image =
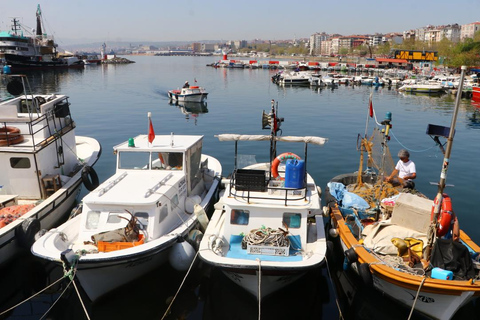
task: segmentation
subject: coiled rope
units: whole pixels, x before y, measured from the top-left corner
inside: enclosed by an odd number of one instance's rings
[[[288,233],[288,230],[286,231],[280,228],[276,230],[262,226],[261,228],[251,230],[246,236],[245,234],[243,241],[248,245],[263,245],[268,246],[287,247],[290,245],[290,241],[287,237]]]

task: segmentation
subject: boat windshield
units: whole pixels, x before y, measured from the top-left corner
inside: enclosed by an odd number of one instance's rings
[[[148,170],[150,161],[150,152],[132,152],[124,151],[119,153],[118,168],[123,169]]]

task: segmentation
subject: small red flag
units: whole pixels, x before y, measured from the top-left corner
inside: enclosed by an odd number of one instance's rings
[[[149,126],[148,139],[149,143],[152,143],[155,138],[155,134],[152,123],[150,116],[149,119]]]
[[[372,96],[370,96],[369,103],[369,115],[372,119],[373,117],[373,109]]]

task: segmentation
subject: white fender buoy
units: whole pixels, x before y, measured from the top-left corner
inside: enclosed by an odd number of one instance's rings
[[[185,209],[188,214],[192,214],[194,211],[194,206],[200,204],[202,200],[200,196],[196,195],[192,195],[194,196],[187,197],[185,201]]]
[[[328,232],[330,237],[334,238],[338,237],[338,233],[339,234],[337,229],[335,228],[331,228]]]
[[[180,271],[187,271],[190,266],[195,256],[195,251],[193,247],[186,241],[181,240],[181,241],[174,244],[169,254],[169,260],[170,264],[175,270]]]
[[[209,221],[208,217],[204,209],[200,205],[196,204],[194,207],[194,212],[199,222],[201,227],[201,231],[205,232],[206,229]]]

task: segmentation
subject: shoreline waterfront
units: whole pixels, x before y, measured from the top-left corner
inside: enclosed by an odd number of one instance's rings
[[[449,126],[454,100],[452,95],[435,96],[404,94],[393,88],[340,85],[336,88],[315,88],[275,85],[270,80],[276,70],[211,68],[205,66],[212,61],[212,57],[167,57],[131,56],[136,63],[123,65],[101,65],[60,72],[34,72],[27,75],[35,93],[62,93],[70,96],[78,134],[99,139],[104,151],[95,168],[101,181],[112,175],[116,163],[111,149],[120,142],[147,130],[146,113],[151,112],[156,134],[204,134],[204,152],[217,158],[222,164],[225,177],[233,170],[233,149],[218,142],[214,135],[239,131],[249,134],[262,134],[260,117],[262,110],[268,110],[272,99],[280,103],[280,115],[289,124],[281,127],[283,135],[309,135],[326,137],[330,141],[321,148],[309,148],[309,172],[323,190],[331,177],[358,166],[359,155],[355,147],[358,134],[364,133],[370,95],[378,120],[382,120],[387,112],[393,112],[392,140],[389,145],[393,153],[403,148],[409,149],[418,171],[417,187],[430,197],[434,196],[437,187],[430,185],[430,181],[438,181],[438,172],[442,165],[442,157],[438,147],[425,133],[428,123]],[[298,316],[292,309],[300,309],[304,318],[339,319],[337,304],[342,306],[345,319],[406,319],[410,311],[377,294],[368,294],[362,289],[345,294],[337,290],[336,284],[344,284],[341,267],[331,274],[338,280],[331,281],[326,269],[319,270],[265,303],[261,311],[262,319],[281,318],[285,315]],[[480,111],[467,99],[462,99],[460,108],[448,180],[448,184],[454,184],[446,190],[452,198],[455,211],[461,218],[462,228],[477,242],[480,238],[476,182],[480,179],[479,173],[471,169],[475,159],[479,158],[479,151],[472,146],[480,145]],[[244,318],[258,318],[258,304],[234,285],[230,286],[213,272],[200,264],[193,268],[173,305],[169,320],[182,316],[187,319],[218,319],[240,315]],[[92,304],[82,296],[93,319],[137,317],[147,319],[160,319],[180,286],[184,275],[172,272],[172,268],[164,267]],[[1,301],[2,311],[63,276],[62,270],[54,270],[33,260],[24,258],[3,273],[12,277],[7,286],[10,294]],[[67,281],[38,298],[18,307],[8,317],[12,319],[38,319],[52,306],[51,319],[84,319],[84,312],[74,289],[70,287],[54,306]],[[203,112],[185,114],[180,105],[169,104],[167,91],[194,79],[210,92]],[[260,154],[264,144],[255,144],[240,150],[241,155]],[[459,319],[478,310],[478,305],[467,306],[451,319]],[[302,147],[278,151],[302,154]],[[3,84],[0,84],[0,99],[7,98]],[[412,319],[424,319],[417,314]],[[257,162],[269,161],[261,157]],[[83,190],[79,200],[87,193]],[[20,284],[29,288],[16,288]]]

